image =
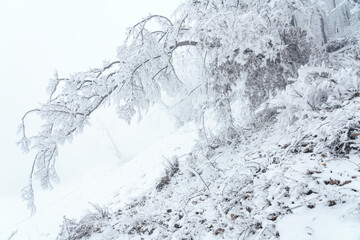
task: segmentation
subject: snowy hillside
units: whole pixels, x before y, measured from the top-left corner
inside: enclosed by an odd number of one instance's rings
[[[130,159],[114,164],[107,164],[84,177],[85,181],[63,186],[55,191],[40,195],[37,205],[41,207],[34,216],[26,218],[21,222],[0,235],[0,239],[6,239],[14,230],[16,233],[12,239],[55,239],[59,231],[59,226],[61,223],[64,215],[79,218],[84,214],[96,210],[96,206],[101,206],[110,210],[117,209],[125,204],[133,197],[138,196],[154,186],[156,179],[160,178],[167,156],[174,154],[182,155],[190,151],[194,144],[194,140],[196,136],[196,129],[192,126],[188,126],[177,130],[176,132],[169,133]],[[4,199],[0,202],[8,206],[15,202],[16,198],[12,197],[7,200]],[[151,118],[147,117],[146,121],[147,125],[153,120],[160,120],[153,116]],[[12,212],[4,209],[3,214],[7,215],[10,220]],[[110,154],[103,157],[114,158]]]
[[[297,125],[286,130],[278,128],[275,123],[270,123],[259,130],[244,132],[242,140],[227,146],[222,146],[215,142],[205,147],[200,143],[192,152],[179,158],[179,164],[170,165],[167,175],[171,180],[163,186],[151,189],[124,207],[102,216],[97,212],[90,216],[86,216],[77,223],[68,220],[64,222],[62,234],[57,239],[227,239],[236,239],[243,237],[247,239],[324,239],[360,239],[359,199],[360,183],[359,146],[359,127],[349,127],[349,118],[359,123],[360,117],[360,96],[347,100],[343,99],[346,103],[334,111],[324,110],[305,120],[298,120]],[[340,141],[341,135],[334,135],[334,128],[348,136],[343,141],[350,144],[349,153],[344,152],[336,154],[331,144],[335,136]],[[159,178],[158,185],[163,180]]]
[[[104,64],[102,68],[95,68],[66,77],[61,77],[57,74],[51,79],[48,88],[49,100],[39,107],[26,113],[20,126],[21,138],[19,145],[26,151],[31,150],[35,153],[28,186],[23,189],[23,196],[31,210],[35,211],[33,184],[38,180],[44,189],[50,188],[57,177],[55,167],[59,146],[83,131],[92,115],[104,106],[114,105],[119,118],[130,124],[134,120],[142,121],[143,113],[160,103],[176,117],[179,129],[107,176],[99,184],[96,194],[107,199],[115,182],[122,179],[126,182],[105,205],[94,205],[94,210],[80,218],[74,219],[65,217],[57,240],[166,239],[360,239],[360,2],[353,0],[294,1],[290,0],[206,0],[188,1],[181,4],[174,14],[173,19],[158,15],[150,15],[131,28],[125,42],[118,50],[118,59]],[[38,114],[42,120],[42,128],[33,136],[29,136],[25,120],[29,114]]]

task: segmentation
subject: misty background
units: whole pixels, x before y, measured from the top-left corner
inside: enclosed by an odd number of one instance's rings
[[[0,239],[6,237],[5,232],[14,227],[19,227],[24,222],[28,221],[30,212],[26,208],[26,203],[21,200],[20,191],[27,183],[33,158],[32,153],[25,154],[14,144],[20,139],[17,135],[17,128],[25,111],[38,107],[41,102],[46,101],[46,87],[55,70],[62,76],[67,76],[74,72],[85,71],[92,67],[101,67],[104,60],[115,60],[117,46],[121,45],[125,37],[126,28],[132,26],[149,14],[161,14],[169,17],[179,4],[179,0],[135,0],[129,1],[115,0],[95,1],[81,0],[75,1],[65,0],[59,1],[37,0],[32,1],[20,0],[1,0],[0,5],[0,74],[1,78],[0,99],[1,118],[0,131]],[[121,164],[147,148],[155,141],[174,130],[173,122],[160,106],[150,111],[141,124],[134,122],[129,126],[117,118],[110,105],[110,109],[103,109],[91,118],[91,126],[86,127],[83,134],[75,137],[72,143],[61,146],[57,166],[60,182],[53,191],[43,192],[38,186],[35,191],[38,214],[44,212],[80,187],[89,182],[113,166]],[[31,116],[27,123],[30,133],[36,129],[39,119]]]

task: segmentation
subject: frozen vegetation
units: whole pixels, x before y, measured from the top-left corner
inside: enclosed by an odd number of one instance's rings
[[[19,143],[22,148],[36,152],[28,186],[23,189],[23,196],[31,210],[35,212],[33,182],[38,179],[44,188],[51,188],[53,180],[57,178],[54,166],[59,146],[83,130],[92,114],[103,106],[114,105],[119,117],[128,122],[142,120],[142,114],[158,103],[165,106],[176,119],[179,129],[168,137],[178,145],[161,157],[155,154],[157,161],[141,155],[130,161],[128,165],[145,173],[164,161],[165,169],[147,180],[151,185],[130,196],[116,195],[109,206],[93,205],[93,211],[79,219],[64,218],[57,240],[168,239],[360,239],[360,25],[360,2],[353,0],[188,0],[181,4],[171,18],[157,15],[148,16],[130,29],[125,43],[118,48],[118,59],[101,67],[63,77],[55,75],[48,86],[49,98],[43,105],[25,114],[20,129],[23,138]],[[27,136],[26,116],[39,113],[43,121],[42,129],[36,136]],[[188,133],[191,124],[196,125],[197,137]],[[145,157],[148,165],[135,165]],[[156,151],[170,144],[163,142]],[[105,186],[117,192],[117,186]]]

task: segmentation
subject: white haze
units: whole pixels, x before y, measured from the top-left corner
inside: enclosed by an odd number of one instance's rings
[[[118,0],[92,1],[81,0],[77,1],[64,0],[56,1],[36,0],[32,1],[20,0],[1,0],[0,5],[0,73],[2,86],[0,90],[0,106],[1,112],[0,139],[0,239],[5,238],[4,231],[22,222],[29,214],[26,208],[26,203],[21,201],[20,190],[27,182],[33,155],[24,155],[15,144],[18,139],[17,128],[23,114],[28,110],[36,107],[46,98],[45,89],[56,68],[60,76],[94,67],[102,66],[102,61],[114,59],[117,46],[121,44],[125,36],[125,29],[151,13],[170,15],[178,4],[177,0],[142,0],[122,1]],[[39,201],[38,210],[42,209],[69,192],[110,166],[125,162],[139,152],[144,151],[152,143],[173,130],[172,122],[159,106],[148,114],[143,123],[133,123],[130,127],[118,120],[111,110],[104,109],[91,120],[92,126],[85,129],[84,134],[75,138],[72,144],[67,144],[60,149],[60,156],[57,163],[57,168],[61,181],[56,187],[54,192],[44,193],[38,188]],[[38,119],[31,119],[30,123],[37,123]],[[121,151],[121,157],[117,154],[116,150]],[[41,197],[50,201],[41,200]],[[114,149],[114,143],[118,148]]]

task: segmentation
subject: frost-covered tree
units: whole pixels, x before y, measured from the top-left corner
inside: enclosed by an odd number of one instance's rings
[[[288,83],[298,76],[298,69],[305,64],[333,37],[340,34],[354,21],[359,21],[359,7],[356,1],[325,0],[321,1],[305,0],[189,0],[179,6],[172,19],[158,15],[148,16],[130,29],[126,41],[118,49],[117,59],[99,68],[93,68],[87,71],[75,73],[67,77],[60,77],[57,73],[50,81],[48,88],[48,100],[37,108],[26,113],[22,119],[20,130],[22,138],[19,142],[23,150],[36,152],[32,167],[28,186],[23,189],[23,196],[28,202],[30,208],[34,211],[33,175],[39,179],[43,188],[51,188],[52,179],[56,179],[55,163],[58,152],[58,146],[82,132],[93,112],[106,105],[114,105],[119,117],[130,123],[135,116],[140,120],[142,113],[161,100],[164,94],[178,103],[171,107],[181,123],[194,120],[200,122],[201,133],[214,135],[224,143],[230,143],[241,134],[239,119],[235,119],[232,113],[240,109],[248,109],[250,115],[257,110],[262,103],[280,90],[285,89]],[[30,114],[38,114],[42,119],[42,129],[34,136],[27,136],[25,118]],[[346,39],[326,49],[330,52],[337,50],[351,43],[352,39]],[[209,129],[205,123],[213,115],[217,127]],[[186,58],[191,64],[186,65]]]

